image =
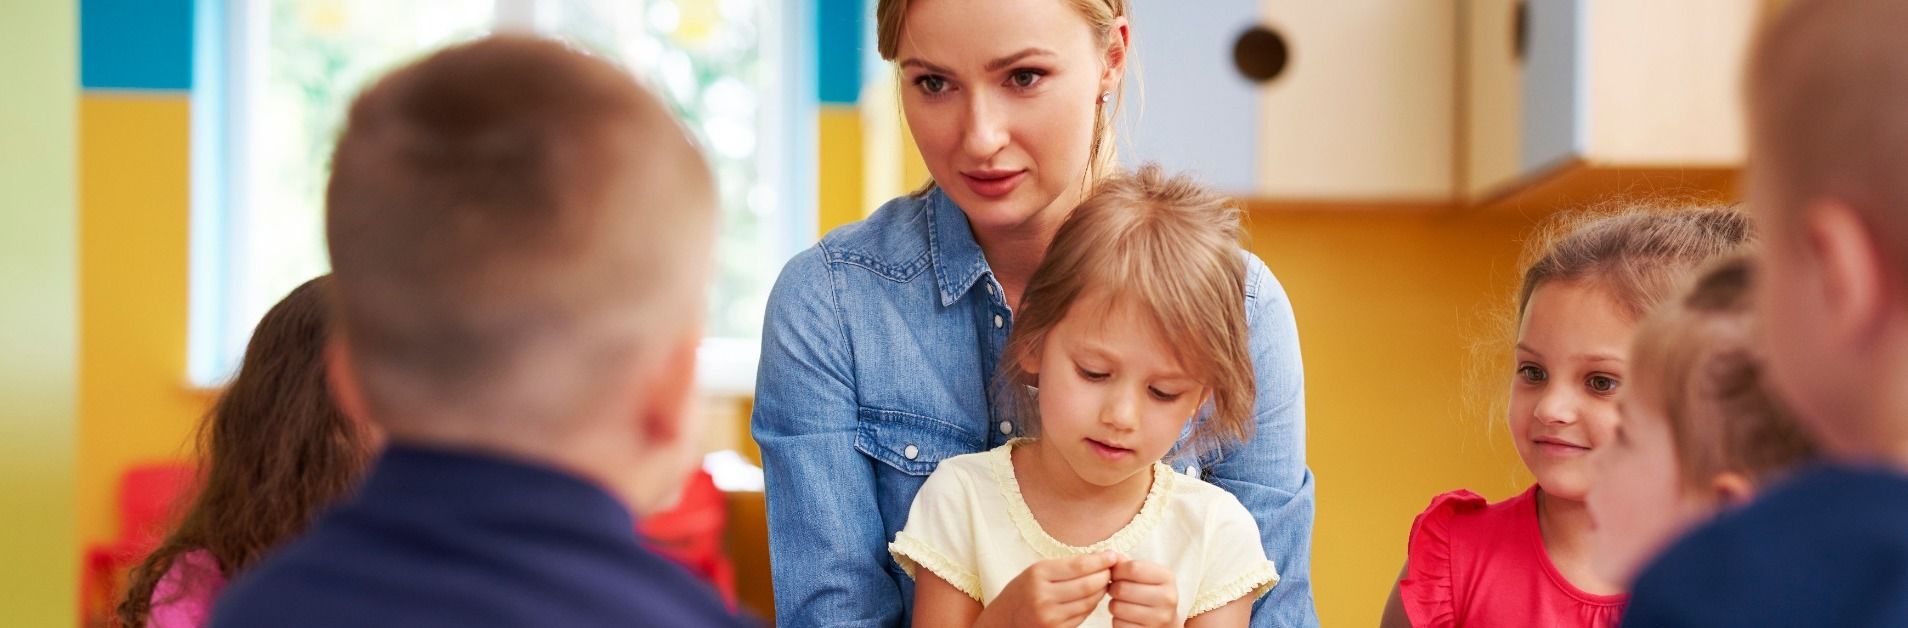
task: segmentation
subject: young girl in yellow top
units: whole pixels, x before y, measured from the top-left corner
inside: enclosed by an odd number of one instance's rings
[[[1216,447],[1246,439],[1255,382],[1246,345],[1245,270],[1236,209],[1183,178],[1167,178],[1153,167],[1103,183],[1065,222],[1027,288],[1001,365],[1008,393],[1019,396],[1030,436],[989,451],[945,459],[921,489],[890,549],[896,560],[916,581],[915,626],[1032,625],[1245,626],[1254,600],[1277,584],[1278,574],[1264,554],[1255,520],[1231,493],[1197,478],[1177,474],[1160,461],[1176,447]]]

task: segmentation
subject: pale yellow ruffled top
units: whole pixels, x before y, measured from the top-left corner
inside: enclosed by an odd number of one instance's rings
[[[1023,499],[1010,456],[1013,447],[1027,440],[1019,439],[992,450],[944,459],[914,498],[906,525],[888,549],[910,578],[923,567],[986,606],[997,597],[1008,583],[1036,561],[1108,550],[1168,567],[1175,573],[1181,618],[1191,618],[1248,595],[1256,599],[1275,586],[1279,578],[1274,563],[1265,556],[1255,519],[1232,494],[1196,478],[1176,474],[1163,463],[1154,464],[1152,485],[1137,515],[1126,526],[1104,540],[1084,548],[1061,543],[1040,527]],[[1110,626],[1111,620],[1105,599],[1083,625]]]

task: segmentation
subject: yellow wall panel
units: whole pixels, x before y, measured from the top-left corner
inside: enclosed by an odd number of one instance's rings
[[[0,558],[0,623],[21,626],[72,626],[76,607],[79,560],[74,508],[77,353],[77,271],[75,117],[77,84],[77,9],[71,0],[10,4],[0,27],[0,84],[7,85],[7,103],[0,110],[0,189],[7,193],[0,205]]]
[[[87,94],[80,98],[80,351],[78,491],[81,539],[91,543],[117,537],[115,489],[119,475],[131,464],[175,458],[190,453],[189,432],[206,403],[205,394],[190,388],[185,374],[189,227],[189,106],[185,95]]]
[[[1402,564],[1411,520],[1436,494],[1466,487],[1495,500],[1511,496],[1529,481],[1500,423],[1510,366],[1494,362],[1496,341],[1508,337],[1508,305],[1517,283],[1516,256],[1530,225],[1522,220],[1479,216],[1390,214],[1374,211],[1295,214],[1255,212],[1248,217],[1251,245],[1281,280],[1294,304],[1300,334],[1307,386],[1308,461],[1317,478],[1317,507],[1311,576],[1323,626],[1376,626],[1388,591]]]
[[[843,224],[861,219],[874,208],[864,207],[863,188],[863,143],[860,114],[855,107],[822,106],[818,112],[818,218],[819,236]]]

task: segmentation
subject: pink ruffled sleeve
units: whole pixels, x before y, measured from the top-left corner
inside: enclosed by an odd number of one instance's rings
[[[1459,581],[1455,574],[1451,535],[1453,521],[1460,515],[1484,509],[1489,504],[1485,498],[1466,490],[1458,490],[1438,496],[1414,521],[1409,539],[1406,573],[1399,583],[1400,599],[1412,625],[1417,628],[1452,628],[1458,625]]]
[[[152,628],[198,628],[208,624],[214,601],[228,582],[214,557],[204,550],[194,550],[179,555],[154,587],[147,627]]]

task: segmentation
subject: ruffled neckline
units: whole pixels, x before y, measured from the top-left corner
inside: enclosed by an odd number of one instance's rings
[[[1059,558],[1110,550],[1126,553],[1152,530],[1160,517],[1166,495],[1170,494],[1176,475],[1162,461],[1152,464],[1152,481],[1138,513],[1123,527],[1105,539],[1085,547],[1066,544],[1053,537],[1042,528],[1025,502],[1011,459],[1011,452],[1016,446],[1032,441],[1028,438],[1018,438],[990,452],[992,470],[1007,505],[1008,514],[1024,541],[1044,558]]]

